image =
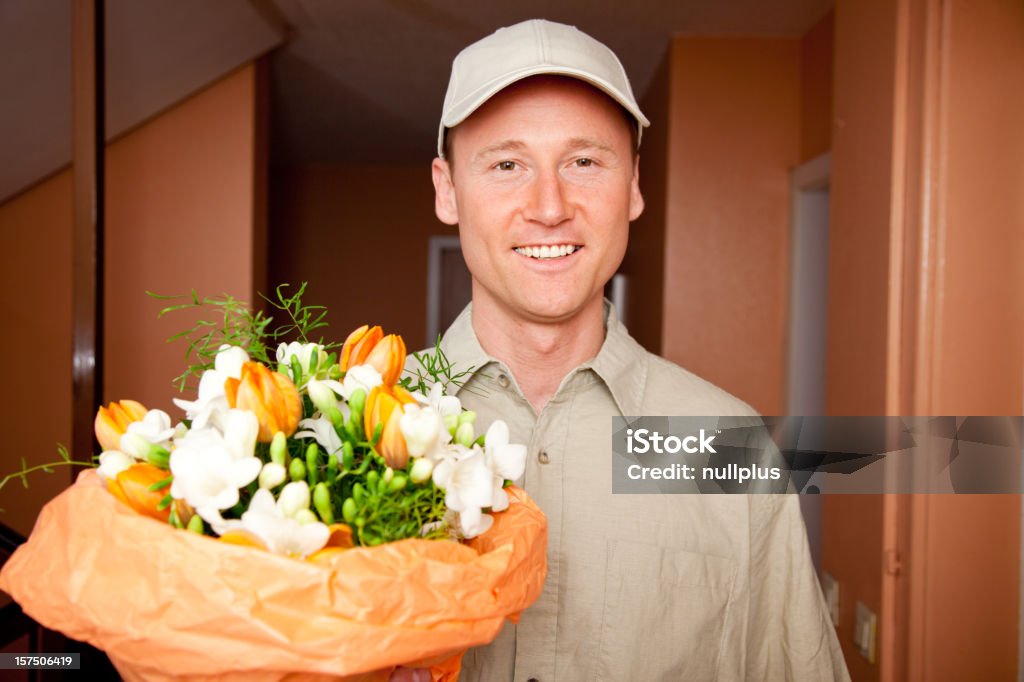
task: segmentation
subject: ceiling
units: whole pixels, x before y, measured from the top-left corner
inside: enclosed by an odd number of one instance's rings
[[[503,26],[538,17],[573,24],[613,48],[630,74],[636,95],[642,98],[673,34],[801,36],[833,6],[833,0],[538,0],[495,1],[463,0],[272,0],[272,6],[289,29],[288,41],[273,55],[272,98],[273,159],[277,163],[405,161],[432,157],[436,143],[436,129],[452,60],[461,48]]]
[[[635,92],[642,98],[673,34],[800,36],[829,11],[834,0],[512,0],[106,0],[107,139],[115,138],[252,59],[270,52],[272,153],[274,164],[417,161],[433,156],[437,124],[451,60],[461,48],[501,27],[527,18],[540,17],[573,24],[608,44],[620,57],[632,79]],[[0,0],[0,203],[70,163],[71,151],[71,0]]]
[[[250,0],[106,0],[106,131],[108,140],[115,138],[247,62],[283,43],[284,31],[264,16]],[[0,0],[0,203],[71,163],[71,29],[73,0]]]

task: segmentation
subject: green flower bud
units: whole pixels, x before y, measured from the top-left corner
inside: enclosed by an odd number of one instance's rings
[[[353,413],[362,413],[365,407],[365,403],[367,395],[364,389],[358,388],[353,391],[348,400],[348,403]]]
[[[302,384],[304,375],[301,364],[297,355],[292,355],[291,359],[290,368],[293,381],[297,386]]]
[[[366,495],[366,491],[363,485],[357,482],[353,487],[353,497],[356,503],[361,503]]]
[[[270,453],[271,461],[285,467],[287,455],[287,439],[283,432],[279,431],[274,434],[270,447]]]
[[[316,380],[310,380],[306,387],[307,394],[315,407],[326,415],[332,408],[337,410],[337,398],[334,392],[326,383]]]
[[[190,519],[187,526],[187,530],[194,533],[201,535],[203,534],[203,520],[198,514],[194,514]]]
[[[318,458],[319,454],[319,449],[316,442],[312,442],[307,448],[306,453],[306,466],[307,482],[311,488],[316,486],[319,472]]]
[[[476,413],[472,411],[464,411],[458,415],[458,420],[459,426],[466,423],[473,424],[476,418]]]
[[[467,447],[471,447],[475,436],[472,423],[464,423],[459,425],[456,430],[454,438],[455,442]]]
[[[292,481],[300,481],[306,479],[306,468],[304,462],[299,458],[294,458],[291,462],[289,468],[289,476]]]
[[[372,494],[376,494],[378,490],[379,476],[378,471],[370,471],[367,475],[366,479],[368,491]]]
[[[326,484],[322,482],[315,485],[313,496],[313,504],[323,522],[328,525],[334,523],[334,513],[330,498],[330,494]]]
[[[406,475],[402,473],[399,473],[394,475],[394,476],[388,485],[387,489],[389,493],[395,493],[405,488],[407,484],[408,479]]]
[[[319,522],[317,517],[310,509],[301,509],[292,517],[301,525]]]
[[[169,465],[169,457],[170,453],[163,447],[154,445],[149,450],[146,456],[147,462],[159,468],[168,469]]]
[[[456,430],[459,425],[459,416],[454,414],[445,415],[444,420],[445,426],[448,431],[450,435],[454,437]]]
[[[394,471],[390,466],[385,468],[382,478],[384,484],[389,484],[394,476]]]
[[[328,456],[327,471],[327,483],[332,484],[336,481],[339,471],[338,454],[333,453]]]
[[[342,446],[342,463],[345,470],[351,470],[354,466],[354,452],[352,444],[346,440]]]
[[[332,406],[322,412],[328,418],[335,429],[340,429],[344,428],[345,421],[344,416],[337,406]]]
[[[345,521],[350,524],[354,521],[357,513],[356,504],[354,499],[350,497],[345,500],[342,506],[342,514]]]

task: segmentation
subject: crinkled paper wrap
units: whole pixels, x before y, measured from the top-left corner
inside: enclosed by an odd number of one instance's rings
[[[112,496],[94,471],[86,470],[76,483],[44,507],[29,540],[13,554],[0,574],[0,587],[14,598],[29,616],[46,626],[105,650],[126,680],[314,680],[319,679],[386,680],[393,666],[432,667],[434,680],[457,680],[462,651],[493,641],[507,618],[513,620],[540,595],[546,571],[547,519],[522,490],[509,488],[511,508],[496,515],[492,529],[466,546],[453,542],[411,539],[371,548],[356,548],[339,554],[328,564],[309,563],[185,532],[137,514]]]

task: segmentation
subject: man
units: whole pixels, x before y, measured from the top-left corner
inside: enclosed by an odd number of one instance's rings
[[[456,367],[476,369],[457,394],[485,425],[500,417],[509,423],[513,440],[530,448],[523,485],[549,518],[548,572],[543,594],[516,625],[507,624],[494,643],[466,653],[462,680],[808,680],[849,679],[811,564],[797,499],[787,495],[612,495],[612,415],[753,415],[749,406],[679,367],[646,352],[628,334],[601,293],[625,254],[629,225],[644,209],[639,187],[637,149],[646,120],[637,105],[620,62],[608,48],[570,26],[533,20],[500,31],[466,48],[454,61],[432,172],[438,218],[459,227],[463,253],[472,276],[472,302],[443,337],[442,348]]]

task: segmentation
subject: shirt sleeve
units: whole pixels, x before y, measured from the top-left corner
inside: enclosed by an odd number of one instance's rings
[[[749,617],[747,623],[747,679],[797,680],[849,680],[850,676],[811,561],[806,533],[797,496],[792,494],[756,495],[748,495],[750,510],[750,568]]]

